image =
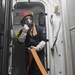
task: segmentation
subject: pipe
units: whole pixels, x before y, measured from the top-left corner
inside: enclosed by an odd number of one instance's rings
[[[30,0],[27,1],[30,2]]]
[[[11,19],[10,15],[11,17],[11,7],[10,7],[12,0],[5,0],[5,14],[4,19],[5,17],[4,26],[4,30],[3,43],[3,54],[2,58],[3,56],[2,60],[3,58],[2,63],[2,75],[8,75],[8,64],[9,54],[9,50],[10,36],[10,27],[11,23],[10,25]]]

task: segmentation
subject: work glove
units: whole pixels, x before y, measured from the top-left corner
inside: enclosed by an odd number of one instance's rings
[[[23,33],[27,33],[29,29],[28,25],[25,24],[23,27],[22,33],[23,31]]]
[[[23,27],[23,29],[19,37],[18,38],[18,39],[22,44],[25,40],[26,36],[29,29],[29,27],[25,24]]]
[[[30,48],[32,48],[36,50],[37,51],[38,51],[42,50],[45,46],[46,42],[45,44],[45,41],[41,41],[37,46],[30,46]]]

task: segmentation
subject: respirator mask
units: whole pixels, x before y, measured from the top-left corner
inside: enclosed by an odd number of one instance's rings
[[[23,20],[23,24],[29,25],[28,26],[28,27],[32,27],[33,25],[33,17],[31,16],[26,16]]]

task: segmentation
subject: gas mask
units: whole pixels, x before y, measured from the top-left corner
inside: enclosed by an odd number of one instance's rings
[[[26,25],[27,23],[28,27],[32,27],[33,25],[33,17],[31,16],[27,16],[22,20],[21,24],[22,22],[22,27],[25,23]]]

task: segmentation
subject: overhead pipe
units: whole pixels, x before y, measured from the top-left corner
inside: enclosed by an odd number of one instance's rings
[[[30,2],[30,0],[27,1]]]

